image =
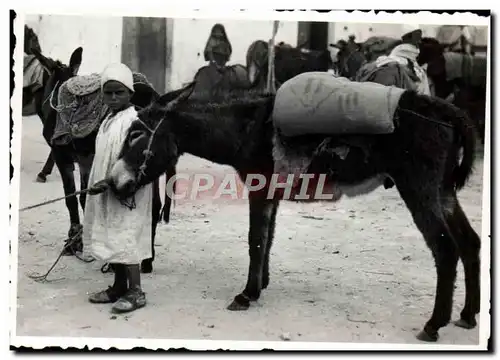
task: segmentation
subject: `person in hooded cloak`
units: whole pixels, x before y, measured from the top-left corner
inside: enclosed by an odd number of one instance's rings
[[[229,60],[231,56],[232,52],[232,47],[230,42],[227,36],[224,26],[218,23],[212,27],[204,52],[204,56],[205,60],[219,68],[224,67]]]

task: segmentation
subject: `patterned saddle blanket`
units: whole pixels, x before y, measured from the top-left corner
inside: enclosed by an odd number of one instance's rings
[[[100,89],[100,74],[93,74],[76,76],[68,80],[61,85],[59,89],[57,106],[58,112],[55,129],[51,141],[53,145],[66,145],[74,138],[76,139],[83,138],[87,136],[98,129],[101,123],[109,112],[109,108],[104,104],[102,95]],[[134,73],[134,86],[141,84],[153,89],[153,87],[142,73]]]

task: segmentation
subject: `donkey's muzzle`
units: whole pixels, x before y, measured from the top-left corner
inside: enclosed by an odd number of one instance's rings
[[[120,185],[119,189],[114,182],[110,184],[110,188],[116,197],[120,200],[124,200],[129,198],[133,196],[137,190],[136,186],[136,182],[133,180],[131,180],[121,184]]]
[[[137,183],[136,182],[134,179],[130,179],[123,185],[121,193],[122,192],[125,194],[132,194],[135,192]]]
[[[131,171],[129,167],[123,159],[121,159],[116,162],[111,171],[110,177],[111,181],[112,188],[115,193],[120,194],[126,195],[134,193],[136,188],[137,182],[135,174]]]

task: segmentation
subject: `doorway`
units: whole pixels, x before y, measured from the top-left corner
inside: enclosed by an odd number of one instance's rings
[[[311,50],[315,50],[322,51],[328,49],[328,22],[299,22],[298,29],[298,40],[297,42],[298,46],[303,46]]]
[[[122,45],[121,55],[123,63],[130,67],[132,71],[139,72],[145,75],[152,84],[158,93],[163,94],[166,90],[166,79],[168,63],[171,57],[168,53],[169,46],[167,46],[167,18],[143,17],[123,17]]]

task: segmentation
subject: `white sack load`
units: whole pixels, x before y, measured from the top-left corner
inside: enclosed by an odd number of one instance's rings
[[[350,134],[385,134],[394,132],[394,114],[401,96],[406,90],[395,87],[368,82],[354,82],[345,78],[335,77],[328,73],[322,72],[308,72],[299,75],[283,83],[276,93],[273,115],[274,126],[285,136],[295,136],[313,134],[333,135]]]

